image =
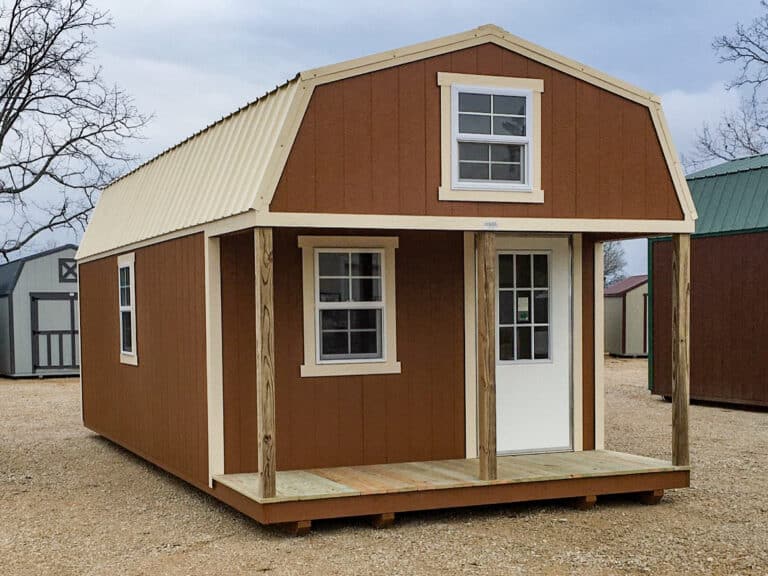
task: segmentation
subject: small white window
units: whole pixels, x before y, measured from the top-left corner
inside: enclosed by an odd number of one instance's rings
[[[443,201],[518,202],[529,203],[543,203],[544,195],[541,186],[541,98],[544,88],[542,79],[473,75],[438,72],[438,82],[441,92],[441,183],[438,198]]]
[[[369,237],[325,237],[301,236],[298,241],[303,253],[304,329],[305,362],[300,369],[303,376],[399,373],[401,368],[396,359],[396,335],[395,262],[396,237],[373,238]]]
[[[137,365],[136,336],[135,291],[134,253],[118,256],[118,285],[120,340],[120,359],[122,363]]]

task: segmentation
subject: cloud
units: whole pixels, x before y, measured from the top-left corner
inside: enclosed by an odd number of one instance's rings
[[[677,150],[681,155],[688,156],[694,151],[697,132],[701,129],[703,123],[716,124],[725,111],[735,110],[739,103],[738,93],[726,90],[723,82],[717,82],[700,91],[671,90],[661,95],[663,106]]]

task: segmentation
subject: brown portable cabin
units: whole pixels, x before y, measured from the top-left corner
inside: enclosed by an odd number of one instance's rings
[[[691,240],[691,381],[690,396],[694,400],[749,406],[768,407],[768,358],[764,345],[768,337],[768,290],[768,268],[765,255],[768,251],[768,153],[727,162],[688,175],[689,188],[700,216],[696,223],[696,231]],[[649,367],[649,384],[653,393],[668,397],[672,396],[672,382],[667,371],[670,367],[672,343],[665,327],[672,315],[672,301],[668,281],[672,268],[671,244],[668,238],[656,238],[649,243],[652,332]]]
[[[320,518],[374,515],[383,523],[402,511],[569,497],[590,504],[602,494],[639,493],[654,501],[668,488],[688,486],[685,253],[695,214],[657,97],[488,25],[468,32],[303,73],[116,181],[102,195],[79,251],[82,312],[83,412],[86,426],[263,523],[291,522],[297,530]],[[679,323],[675,327],[679,349],[672,463],[604,450],[602,241],[629,236],[673,233],[681,257]]]

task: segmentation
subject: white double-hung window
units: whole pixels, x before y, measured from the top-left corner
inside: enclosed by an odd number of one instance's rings
[[[396,338],[395,251],[399,242],[396,237],[334,237],[300,236],[299,243],[303,256],[304,363],[301,367],[301,376],[319,376],[400,373],[400,365],[397,361]]]
[[[134,253],[118,256],[118,288],[119,310],[119,323],[120,361],[123,363],[137,365],[136,333],[135,290]]]
[[[541,96],[544,81],[538,79],[514,78],[446,73],[438,73],[438,80],[441,90],[441,164],[442,180],[439,192],[440,200],[503,202],[544,202],[540,182],[541,136]]]
[[[454,85],[452,100],[455,104],[454,135],[455,155],[454,188],[495,189],[530,190],[530,161],[532,92],[528,90],[514,90]]]

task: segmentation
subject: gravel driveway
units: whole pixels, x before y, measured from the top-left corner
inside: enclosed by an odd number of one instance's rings
[[[691,410],[693,475],[691,489],[668,492],[660,505],[647,507],[620,499],[600,501],[591,511],[577,511],[564,504],[511,505],[469,510],[400,515],[393,530],[375,531],[363,520],[317,522],[309,536],[297,539],[259,525],[84,429],[80,422],[79,388],[75,380],[16,381],[0,380],[0,574],[275,574],[592,574],[768,574],[768,413],[694,405]],[[607,360],[607,448],[670,459],[671,406],[647,393],[644,360]]]

